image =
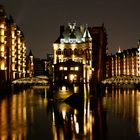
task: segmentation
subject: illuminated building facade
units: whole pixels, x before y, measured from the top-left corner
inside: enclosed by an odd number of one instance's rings
[[[52,54],[47,54],[47,59],[45,59],[35,58],[34,55],[33,56],[31,49],[28,56],[27,55],[26,64],[26,77],[31,77],[42,76],[46,76],[50,78],[52,75],[51,76],[52,70],[52,64],[53,58]]]
[[[73,82],[71,81],[78,82],[79,82],[79,79],[84,82],[89,82],[92,77],[92,39],[87,26],[88,25],[84,26],[77,27],[76,24],[76,23],[71,24],[70,22],[67,27],[63,26],[60,26],[60,35],[58,39],[53,43],[53,47],[54,61],[53,60],[54,68],[54,80],[57,81],[61,80],[62,81]],[[81,75],[82,77],[79,76]]]
[[[11,81],[15,79],[25,77],[26,71],[26,52],[25,39],[23,33],[15,23],[12,17],[7,15],[3,6],[1,4],[0,7],[0,79],[4,81]]]
[[[140,40],[138,43],[138,47],[136,48],[131,48],[133,49],[124,50],[122,53],[120,50],[114,55],[109,55],[107,56],[106,67],[106,78],[111,78],[109,77],[124,75],[129,76],[133,75],[131,76],[140,76]]]
[[[31,50],[30,50],[29,54],[26,58],[26,76],[29,77],[33,77],[34,73],[34,62],[33,61],[34,57]]]

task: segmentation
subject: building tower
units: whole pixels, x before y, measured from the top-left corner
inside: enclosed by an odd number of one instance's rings
[[[106,53],[107,39],[107,35],[106,30],[103,24],[102,26],[100,26],[89,28],[92,39],[92,65],[94,69],[93,75],[93,79],[96,80],[94,81],[100,83],[101,81],[105,79],[106,75]]]
[[[29,60],[28,65],[28,73],[29,77],[33,77],[34,73],[34,68],[33,55],[31,50],[30,50],[29,54],[29,58],[28,62]]]
[[[89,82],[92,76],[92,39],[87,26],[88,25],[84,26],[77,27],[76,24],[77,23],[69,23],[68,26],[60,26],[60,35],[57,40],[53,43],[53,47],[54,61],[53,60],[54,68],[54,80],[57,81],[58,79],[62,81],[66,80],[67,81],[80,81],[80,79],[84,82]],[[81,71],[81,76],[80,74]],[[82,68],[82,72],[81,70]]]

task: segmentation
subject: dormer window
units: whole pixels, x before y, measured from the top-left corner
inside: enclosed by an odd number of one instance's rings
[[[74,38],[75,39],[71,38],[69,39],[69,43],[76,43],[76,39]]]
[[[65,43],[65,39],[63,38],[61,38],[60,41],[61,43]]]

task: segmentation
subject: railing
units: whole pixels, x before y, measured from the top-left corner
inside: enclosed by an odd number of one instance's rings
[[[48,78],[34,77],[29,78],[31,77],[29,77],[25,77],[27,78],[23,78],[12,81],[12,84],[24,84],[37,85],[48,85],[49,81],[48,83]]]

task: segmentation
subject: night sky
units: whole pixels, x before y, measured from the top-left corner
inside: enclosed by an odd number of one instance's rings
[[[27,52],[31,49],[35,57],[46,58],[46,53],[52,53],[52,45],[59,35],[59,25],[67,25],[68,22],[75,22],[79,25],[83,24],[87,24],[90,26],[100,26],[104,23],[108,36],[108,47],[110,52],[113,53],[117,51],[120,46],[121,50],[131,48],[137,47],[137,43],[140,38],[140,0],[68,0],[11,0],[0,0],[0,4],[3,4],[6,8],[7,12],[13,16],[14,20],[24,33],[26,38]]]

